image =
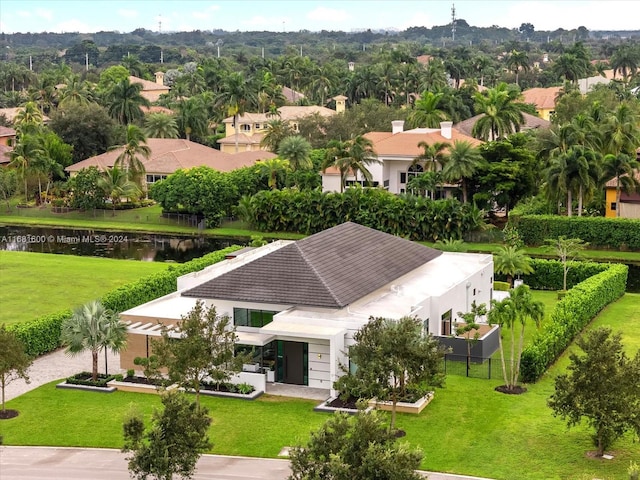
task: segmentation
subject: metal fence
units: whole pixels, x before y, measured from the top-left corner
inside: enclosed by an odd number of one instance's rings
[[[499,362],[494,361],[490,358],[477,357],[453,354],[445,354],[443,361],[445,374],[465,376],[468,377],[486,379],[497,378],[501,375]]]

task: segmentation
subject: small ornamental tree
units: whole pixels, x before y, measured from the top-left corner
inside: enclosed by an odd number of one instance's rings
[[[186,395],[177,391],[167,391],[162,393],[163,409],[154,411],[150,428],[145,427],[142,414],[135,411],[129,413],[123,424],[124,444],[122,451],[130,454],[127,458],[129,471],[132,477],[138,479],[172,480],[176,474],[183,479],[192,479],[198,460],[202,453],[212,448],[207,435],[211,421],[207,409],[189,401]]]
[[[561,236],[556,239],[547,239],[545,241],[555,252],[563,266],[563,291],[567,291],[567,277],[570,266],[568,262],[574,261],[578,258],[580,253],[589,244],[578,238],[566,238],[565,236]]]
[[[602,456],[615,440],[628,431],[633,431],[636,435],[640,435],[640,349],[631,360],[624,352],[620,333],[613,334],[610,328],[600,327],[577,339],[576,343],[583,353],[572,352],[569,357],[568,373],[560,375],[555,379],[555,391],[548,401],[548,405],[553,411],[554,416],[559,416],[571,427],[580,423],[584,417],[594,431],[593,440],[596,447],[598,456]]]
[[[422,390],[429,386],[441,386],[445,379],[441,371],[444,348],[431,334],[424,334],[422,322],[414,317],[404,317],[398,320],[379,317],[370,317],[369,322],[354,335],[355,344],[349,347],[348,355],[351,362],[357,366],[355,373],[349,373],[336,382],[335,388],[342,392],[345,387],[351,389],[359,396],[377,397],[382,400],[391,400],[392,406],[390,429],[394,430],[397,401],[406,396],[409,386]]]
[[[483,303],[479,305],[473,300],[470,312],[458,312],[458,315],[464,320],[464,324],[457,325],[455,330],[456,336],[463,336],[467,344],[467,369],[470,369],[471,350],[474,345],[479,341],[479,330],[480,326],[477,322],[478,317],[486,315],[487,311],[486,304]]]
[[[232,374],[241,371],[244,357],[234,355],[235,345],[237,336],[228,316],[218,315],[214,306],[206,308],[203,301],[198,300],[192,310],[180,320],[177,332],[165,326],[162,329],[162,339],[153,343],[153,348],[161,363],[167,367],[170,380],[179,384],[185,388],[193,390],[198,404],[202,382],[208,378],[212,378],[218,385],[229,380]]]
[[[373,411],[369,413],[361,412],[354,416],[338,413],[333,416],[317,431],[312,433],[308,445],[293,448],[290,452],[291,469],[292,473],[287,480],[318,480],[389,479],[417,480],[424,478],[415,471],[419,467],[423,455],[421,451],[410,447],[404,443],[398,444],[394,432],[389,431],[380,412]]]
[[[7,416],[7,411],[5,407],[5,389],[8,384],[17,379],[24,379],[27,383],[29,382],[28,369],[32,363],[31,358],[25,353],[25,349],[23,344],[13,332],[7,330],[4,324],[0,326],[0,386],[2,394],[2,412],[0,412],[0,418]]]

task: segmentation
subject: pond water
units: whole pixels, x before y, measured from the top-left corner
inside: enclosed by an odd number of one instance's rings
[[[187,236],[167,234],[150,234],[146,233],[35,227],[0,226],[0,250],[33,252],[103,257],[121,259],[130,259],[146,261],[171,261],[182,263],[220,249],[233,245],[247,245],[247,240],[242,238],[222,237]]]

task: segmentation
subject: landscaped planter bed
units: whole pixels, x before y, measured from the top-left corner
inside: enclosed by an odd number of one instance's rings
[[[98,392],[103,393],[111,393],[117,390],[109,384],[111,376],[107,377],[99,374],[97,383],[91,380],[91,374],[87,372],[83,372],[70,377],[69,377],[62,382],[56,385],[56,388],[67,389],[72,389]]]
[[[357,414],[359,411],[354,401],[343,401],[338,397],[331,397],[314,408],[314,411],[330,413],[339,412],[350,414]],[[365,413],[373,410],[374,406],[369,406],[364,409]]]
[[[419,414],[430,403],[434,396],[434,392],[428,392],[425,396],[412,403],[404,402],[396,402],[396,412],[403,413]],[[369,405],[380,410],[388,411],[392,411],[393,405],[391,401],[379,401],[376,399],[369,400]]]
[[[158,385],[156,385],[147,381],[146,382],[142,381],[137,382],[133,381],[126,381],[126,379],[122,381],[113,380],[109,382],[109,386],[115,387],[117,390],[125,392],[142,393],[148,393],[157,394],[159,391]],[[176,385],[170,385],[166,387],[166,390],[170,390],[176,388]]]

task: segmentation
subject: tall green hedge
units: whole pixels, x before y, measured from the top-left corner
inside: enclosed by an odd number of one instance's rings
[[[616,249],[625,248],[633,250],[640,249],[640,219],[592,217],[569,217],[553,215],[511,215],[510,220],[517,229],[522,240],[528,245],[542,245],[546,239],[555,238],[562,236],[569,238],[580,238],[594,246],[616,248]]]
[[[534,382],[542,376],[547,369],[565,350],[572,341],[593,318],[606,306],[623,295],[625,291],[628,271],[628,266],[621,264],[598,264],[605,266],[604,270],[582,281],[569,290],[566,295],[556,306],[551,315],[550,321],[536,337],[531,345],[525,348],[521,356],[521,374],[523,382]]]
[[[119,313],[177,290],[177,278],[185,274],[201,270],[206,267],[224,260],[226,255],[241,248],[240,246],[231,246],[185,263],[170,267],[164,272],[152,274],[136,281],[120,286],[104,295],[101,300],[106,307]],[[9,327],[25,345],[26,354],[35,357],[50,352],[61,346],[60,337],[62,323],[71,316],[71,310],[65,310],[57,313],[43,316],[30,321],[13,325]]]
[[[534,290],[563,290],[563,270],[562,263],[558,260],[532,259],[531,265],[534,270],[531,274],[523,275],[522,278],[524,282]],[[587,279],[608,269],[610,265],[606,263],[571,261],[568,264],[569,268],[567,276],[567,289],[570,289]]]

